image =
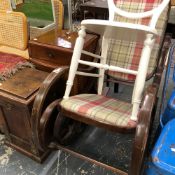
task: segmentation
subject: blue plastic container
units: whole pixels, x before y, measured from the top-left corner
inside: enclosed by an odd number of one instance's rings
[[[162,124],[164,125],[169,121],[173,119],[175,119],[175,89],[174,89],[169,100],[166,108],[163,114],[162,119]]]
[[[173,119],[166,124],[161,133],[152,152],[151,156],[152,160],[147,166],[146,174],[149,175],[175,175],[175,119]]]

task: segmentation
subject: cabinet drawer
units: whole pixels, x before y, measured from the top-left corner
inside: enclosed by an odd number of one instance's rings
[[[29,53],[31,58],[34,59],[40,60],[47,61],[50,63],[58,64],[56,65],[59,66],[69,65],[71,60],[72,54],[72,53],[70,50],[69,53],[66,49],[62,48],[58,49],[58,47],[56,48],[48,47],[48,44],[47,46],[34,44],[30,44],[29,47]]]

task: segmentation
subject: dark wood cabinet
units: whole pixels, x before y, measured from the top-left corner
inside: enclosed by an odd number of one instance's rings
[[[29,42],[29,54],[31,62],[33,62],[37,67],[39,69],[47,71],[50,71],[60,66],[66,66],[70,65],[71,58],[72,56],[73,50],[77,36],[78,36],[76,32],[73,32],[69,33],[69,32],[65,30],[61,30],[57,31],[53,30],[37,38],[35,38]],[[99,36],[92,34],[87,34],[86,38],[85,39],[85,43],[84,50],[89,50],[87,51],[95,52]],[[86,57],[82,59],[89,59]]]
[[[14,148],[35,160],[41,162],[47,156],[48,152],[43,152],[38,150],[35,145],[33,141],[31,129],[31,115],[33,104],[39,88],[43,81],[47,77],[48,73],[34,69],[30,68],[26,68],[16,73],[14,76],[2,83],[0,87],[0,116],[2,123],[2,129],[5,134],[6,138],[6,144]]]

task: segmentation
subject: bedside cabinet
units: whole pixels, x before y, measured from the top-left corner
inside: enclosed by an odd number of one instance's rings
[[[36,68],[46,71],[51,71],[56,68],[60,66],[69,66],[70,64],[71,59],[73,51],[73,50],[77,36],[78,36],[76,32],[69,33],[68,31],[64,30],[59,30],[57,31],[53,30],[49,32],[40,36],[29,41],[29,54],[31,61],[32,62],[38,67]],[[96,35],[91,34],[87,34],[86,38],[85,39],[85,45],[84,50],[90,51],[94,53],[96,49],[97,44],[99,37]],[[82,59],[88,59],[90,58],[86,56],[86,57]]]

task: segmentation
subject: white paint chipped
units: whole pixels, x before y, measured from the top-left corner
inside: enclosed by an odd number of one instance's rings
[[[84,175],[88,174],[88,171],[86,171],[82,169],[81,172],[82,175]]]
[[[4,154],[0,156],[0,165],[2,166],[6,166],[7,165],[9,161],[9,157],[11,156],[13,152],[11,148],[6,146],[4,146],[5,150],[5,153]]]
[[[20,165],[19,168],[22,169],[23,169],[22,165]]]

